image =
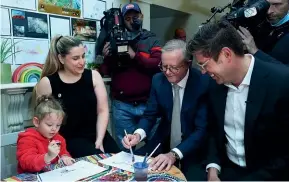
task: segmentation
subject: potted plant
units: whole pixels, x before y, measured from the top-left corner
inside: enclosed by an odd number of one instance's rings
[[[11,64],[5,62],[8,58],[14,54],[21,51],[18,51],[14,53],[13,52],[12,50],[13,48],[18,42],[13,43],[13,44],[9,42],[11,40],[7,39],[2,39],[1,37],[1,45],[0,49],[1,56],[0,60],[1,74],[1,84],[11,83],[12,79],[11,66]]]

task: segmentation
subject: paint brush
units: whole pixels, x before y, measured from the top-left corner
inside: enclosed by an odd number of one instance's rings
[[[152,156],[156,150],[157,150],[161,143],[160,142],[157,146],[148,157],[146,163],[148,161],[151,156],[152,158]]]
[[[130,148],[130,152],[132,156],[132,163],[136,162],[135,161],[135,159],[132,149],[131,145]],[[126,130],[124,130],[126,137],[128,137]]]

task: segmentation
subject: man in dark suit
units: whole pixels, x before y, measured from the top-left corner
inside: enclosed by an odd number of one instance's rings
[[[140,149],[142,154],[149,153],[156,147],[158,143],[162,143],[156,154],[159,154],[150,164],[153,170],[169,170],[176,160],[186,161],[187,163],[183,163],[182,169],[185,170],[186,166],[189,165],[189,161],[193,162],[199,160],[198,154],[206,135],[207,117],[207,109],[206,96],[210,78],[206,75],[202,75],[200,71],[195,69],[190,68],[191,62],[188,58],[186,50],[186,43],[181,40],[174,39],[166,43],[162,50],[162,59],[160,67],[163,73],[156,74],[153,78],[150,96],[147,104],[147,108],[142,117],[139,124],[139,128],[133,134],[123,138],[122,142],[125,148],[129,148],[130,146],[134,146],[144,139],[147,133],[149,133],[155,123],[157,117],[161,117],[161,121],[155,135],[144,148]]]
[[[190,169],[191,175],[187,176],[187,180],[207,180],[212,181],[227,180],[232,181],[239,180],[244,181],[248,180],[252,181],[256,180],[260,181],[267,180],[288,180],[289,157],[289,69],[283,65],[265,62],[256,58],[250,54],[244,54],[242,39],[234,27],[227,22],[218,22],[204,25],[188,44],[188,50],[193,53],[203,73],[208,73],[217,83],[210,86],[209,101],[209,133],[210,137],[207,161],[202,168],[194,166]]]

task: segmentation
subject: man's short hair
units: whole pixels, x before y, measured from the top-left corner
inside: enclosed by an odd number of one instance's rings
[[[189,54],[188,54],[186,42],[182,40],[178,39],[171,39],[173,40],[169,40],[163,47],[162,50],[163,54],[164,52],[168,52],[176,50],[181,50],[183,54],[184,61],[190,62],[189,58],[190,58]]]
[[[200,53],[204,56],[206,57],[210,57],[217,61],[217,60],[222,49],[222,48],[227,47],[231,49],[235,54],[239,56],[243,56],[244,54],[243,44],[241,36],[239,35],[237,31],[229,22],[225,21],[217,21],[219,22],[208,23],[202,26],[195,35],[188,43],[188,45],[187,49],[191,54],[194,53]]]

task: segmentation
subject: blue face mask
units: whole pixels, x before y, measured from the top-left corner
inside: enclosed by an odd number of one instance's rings
[[[270,24],[275,27],[276,27],[280,26],[289,21],[289,12],[286,16],[277,23],[275,24]]]

